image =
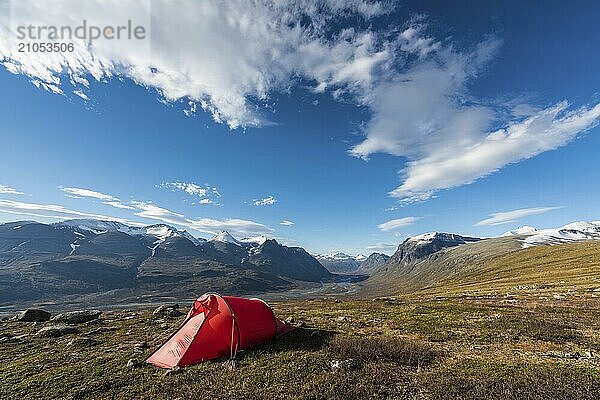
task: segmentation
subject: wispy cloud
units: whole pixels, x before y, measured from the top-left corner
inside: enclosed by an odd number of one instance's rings
[[[295,223],[291,221],[287,220],[284,220],[280,222],[280,225],[289,226],[294,225]]]
[[[480,221],[475,224],[475,226],[490,226],[511,223],[515,222],[522,218],[529,216],[542,214],[550,211],[562,208],[563,207],[537,207],[531,208],[520,209],[509,211],[489,214],[489,218]]]
[[[101,200],[105,204],[113,207],[122,209],[133,210],[134,208],[121,202],[121,200],[114,196],[89,189],[72,187],[60,187],[60,191],[61,190],[66,193],[67,196],[73,198],[91,198]]]
[[[399,246],[396,244],[391,244],[380,242],[381,243],[376,243],[372,245],[366,246],[365,249],[369,252],[376,252],[389,253],[395,251],[395,249]]]
[[[140,217],[157,220],[168,224],[172,224],[182,226],[192,230],[204,233],[215,234],[222,230],[226,230],[235,235],[242,236],[248,236],[264,234],[270,234],[274,231],[267,226],[253,221],[232,218],[220,220],[207,218],[194,219],[161,207],[148,202],[133,202],[132,204],[139,210],[134,214]]]
[[[0,184],[0,194],[5,194],[20,195],[24,194],[24,193],[15,189],[11,187]]]
[[[191,196],[199,198],[199,204],[217,204],[215,200],[221,197],[221,193],[217,188],[207,184],[201,185],[195,183],[189,182],[173,181],[175,182],[164,182],[156,187],[168,189],[175,191],[182,191]]]
[[[378,225],[378,228],[383,232],[395,230],[404,227],[409,226],[413,224],[423,217],[405,217],[398,219],[394,219]]]
[[[90,213],[68,209],[60,205],[27,203],[8,200],[0,200],[0,212],[21,215],[34,216],[58,219],[66,219],[83,218],[92,219],[111,220],[133,224],[133,223],[121,218],[116,218],[112,216]]]
[[[277,202],[277,198],[276,200],[272,195],[261,199],[253,199],[252,204],[255,206],[261,206],[272,205],[276,203]]]
[[[380,152],[401,157],[408,161],[401,171],[402,184],[388,194],[405,203],[427,200],[440,190],[468,184],[495,172],[512,163],[518,162],[567,144],[581,133],[597,125],[600,118],[600,103],[573,109],[566,101],[544,108],[528,104],[517,104],[513,101],[498,102],[480,101],[469,93],[469,84],[478,79],[488,63],[500,50],[501,41],[493,38],[483,41],[472,49],[458,52],[456,44],[443,45],[426,35],[423,25],[414,25],[400,34],[407,40],[398,53],[400,58],[405,60],[404,68],[390,73],[388,79],[381,79],[366,96],[373,115],[364,128],[365,139],[350,150],[351,154],[367,159],[369,155]],[[416,57],[410,61],[410,54]]]

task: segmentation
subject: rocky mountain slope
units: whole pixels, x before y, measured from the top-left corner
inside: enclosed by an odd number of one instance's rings
[[[333,273],[355,273],[360,267],[362,262],[368,258],[363,255],[352,256],[343,252],[337,252],[332,254],[315,255],[315,258],[328,270]]]
[[[320,263],[302,248],[284,246],[275,241],[264,238],[236,239],[224,231],[209,240],[196,238],[187,232],[163,224],[141,227],[134,227],[112,221],[72,220],[53,224],[45,224],[29,221],[0,224],[0,303],[55,298],[62,296],[111,292],[115,297],[144,295],[149,293],[180,294],[224,289],[240,292],[277,289],[294,286],[295,281],[317,282],[331,275]]]
[[[438,233],[429,233],[409,238],[402,243],[389,261],[375,270],[365,284],[364,292],[409,292],[426,288],[441,286],[453,279],[458,279],[466,273],[474,279],[482,279],[486,273],[494,274],[494,267],[500,270],[507,268],[501,261],[507,262],[512,257],[516,257],[510,261],[513,265],[519,265],[521,258],[528,259],[528,253],[522,251],[532,247],[546,247],[560,244],[567,245],[566,250],[576,245],[585,246],[585,242],[600,239],[600,224],[577,222],[560,228],[539,230],[531,227],[522,227],[504,234],[499,237],[482,239],[466,237],[454,234]],[[553,250],[534,250],[534,254],[543,253],[554,254]],[[543,259],[539,266],[544,270],[548,269],[551,262],[545,263]],[[515,269],[513,283],[518,282],[520,273]],[[570,264],[565,259],[561,265]],[[555,271],[546,271],[551,276]]]
[[[381,253],[374,252],[362,262],[356,272],[363,274],[370,274],[378,268],[387,263],[391,257],[385,254]]]

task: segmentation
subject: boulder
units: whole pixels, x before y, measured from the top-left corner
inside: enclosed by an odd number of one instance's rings
[[[95,345],[99,344],[99,341],[87,336],[82,336],[84,337],[76,338],[72,339],[67,345],[67,346],[72,347],[77,347],[77,348],[94,346]]]
[[[39,309],[27,309],[24,311],[22,311],[16,315],[16,320],[23,322],[42,322],[50,320],[51,315],[49,312]]]
[[[0,334],[0,343],[16,343],[26,341],[29,336],[28,334],[23,334],[15,336],[11,334],[5,333],[4,334]]]
[[[162,305],[158,307],[154,310],[153,315],[157,317],[178,317],[183,315],[183,313],[177,309],[180,307],[176,304],[170,306]]]
[[[43,337],[58,337],[70,334],[75,334],[80,332],[75,326],[69,325],[53,325],[42,328],[36,334]]]
[[[78,311],[67,312],[55,315],[51,320],[55,322],[62,322],[68,324],[76,324],[85,323],[99,318],[101,311],[97,310],[82,310]]]

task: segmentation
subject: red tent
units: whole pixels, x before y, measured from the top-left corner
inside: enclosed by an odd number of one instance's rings
[[[267,303],[259,299],[250,299],[207,293],[196,300],[181,326],[172,336],[145,361],[163,368],[183,367],[226,356],[233,358],[238,350],[244,350],[275,338],[294,329],[289,325],[277,319]]]

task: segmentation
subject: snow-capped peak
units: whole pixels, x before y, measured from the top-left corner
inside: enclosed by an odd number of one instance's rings
[[[261,245],[265,243],[268,239],[266,236],[262,235],[259,236],[243,238],[238,241],[245,244],[252,244]]]
[[[224,230],[215,235],[214,237],[209,240],[212,242],[217,242],[230,243],[238,245],[240,244],[233,236],[226,231]]]
[[[421,243],[422,242],[429,242],[435,238],[438,233],[436,232],[429,232],[425,233],[410,237],[407,240],[411,242],[417,242]]]
[[[164,224],[158,224],[147,226],[130,226],[119,222],[88,219],[74,219],[53,224],[61,229],[65,227],[85,232],[91,232],[95,234],[101,234],[109,232],[120,232],[132,236],[151,236],[156,237],[157,241],[162,242],[171,237],[184,237],[191,241],[196,245],[200,245],[201,241],[190,234],[186,231],[181,231],[171,226]],[[80,235],[82,234],[75,231],[75,234]]]
[[[518,228],[517,229],[506,232],[501,235],[502,237],[520,235],[528,235],[536,233],[538,231],[536,228],[529,226],[522,226]]]
[[[334,252],[336,253],[326,254],[319,254],[315,255],[315,258],[320,259],[325,259],[337,261],[351,260],[355,260],[360,262],[366,259],[367,257],[361,254],[355,256],[342,252]]]
[[[588,240],[600,240],[600,224],[599,220],[594,222],[576,222],[568,224],[559,228],[539,230],[527,236],[523,241],[523,247],[529,247],[539,245],[548,245],[573,242]]]

